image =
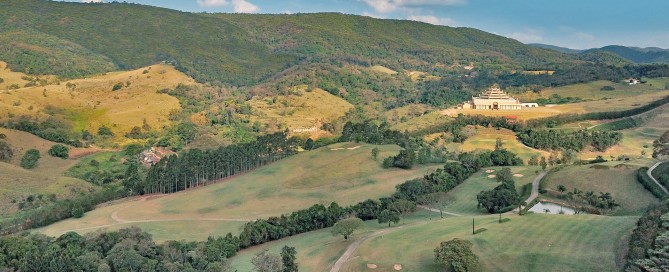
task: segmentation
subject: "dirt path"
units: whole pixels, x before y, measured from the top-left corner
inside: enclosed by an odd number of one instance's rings
[[[390,233],[397,231],[405,227],[416,226],[434,222],[444,220],[443,218],[438,220],[429,221],[413,223],[396,227],[379,230],[367,235],[360,238],[351,244],[337,261],[334,265],[330,270],[330,272],[339,272],[341,269],[348,261],[355,252],[360,245],[365,241],[371,238]]]
[[[647,174],[667,195],[669,195],[669,191],[652,175],[652,171],[661,164],[667,162],[665,161],[662,161],[658,162],[648,169]]]

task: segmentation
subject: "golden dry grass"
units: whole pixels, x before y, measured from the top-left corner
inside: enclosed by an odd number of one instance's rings
[[[4,134],[8,137],[4,140],[10,144],[14,153],[14,157],[10,163],[0,163],[0,209],[2,214],[8,214],[16,211],[17,207],[17,202],[29,195],[46,194],[55,194],[60,198],[66,198],[71,196],[77,192],[86,192],[94,189],[96,187],[85,181],[73,178],[62,177],[63,173],[78,162],[78,160],[72,159],[64,159],[52,157],[46,153],[54,143],[40,138],[31,134],[24,132],[0,128],[0,133]],[[33,148],[39,150],[41,157],[36,168],[30,170],[22,169],[19,165],[21,158],[26,151]],[[89,149],[73,149],[76,151],[87,151],[92,152],[95,150]]]
[[[78,79],[45,86],[25,88],[11,91],[1,91],[0,96],[0,120],[13,116],[32,116],[42,120],[47,117],[45,109],[51,107],[63,110],[62,114],[64,118],[72,121],[74,130],[88,129],[95,132],[99,126],[108,125],[116,135],[122,135],[130,130],[134,126],[142,126],[144,118],[153,129],[160,129],[169,123],[168,116],[171,110],[180,108],[178,100],[168,95],[156,93],[163,88],[173,88],[179,84],[196,84],[193,80],[184,74],[167,65],[154,65],[149,67],[131,71],[115,72],[89,78]],[[112,91],[112,86],[120,82],[125,86],[117,91]],[[77,85],[74,91],[65,87],[68,83]],[[143,74],[146,69],[149,73]],[[127,82],[131,84],[126,87]]]
[[[375,72],[377,72],[390,75],[394,75],[398,73],[398,72],[386,67],[378,65],[376,65],[369,68],[369,69]]]
[[[264,98],[254,97],[249,103],[253,109],[254,114],[251,121],[258,121],[263,124],[278,123],[284,124],[292,133],[303,134],[316,138],[330,134],[319,129],[323,122],[333,122],[338,120],[354,107],[348,102],[321,89],[318,88],[308,91],[304,85],[302,88],[294,88],[293,94],[277,97],[275,103],[272,98]],[[319,130],[313,131],[297,132],[301,129],[308,129],[314,127]]]
[[[11,71],[5,62],[0,61],[0,77],[5,81],[0,84],[0,90],[4,91],[9,89],[10,85],[16,84],[21,87],[22,87],[29,82],[21,78],[26,75],[19,72],[15,72]]]

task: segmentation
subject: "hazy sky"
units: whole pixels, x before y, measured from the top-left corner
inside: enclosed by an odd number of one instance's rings
[[[598,47],[612,44],[632,46],[669,48],[669,0],[626,1],[622,0],[282,0],[127,0],[131,2],[145,4],[187,11],[266,13],[335,12],[364,15],[381,18],[406,19],[421,21],[441,25],[471,27],[513,38],[526,43],[544,43],[579,49]]]

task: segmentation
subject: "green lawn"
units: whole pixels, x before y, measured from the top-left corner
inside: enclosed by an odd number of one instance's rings
[[[585,192],[589,191],[593,191],[597,194],[600,192],[607,192],[611,193],[613,198],[620,206],[613,211],[613,215],[640,215],[649,205],[658,203],[658,200],[649,192],[642,187],[638,182],[635,175],[637,169],[646,164],[646,161],[620,162],[615,161],[606,163],[594,165],[569,166],[561,170],[546,177],[546,188],[554,190],[560,185],[566,186],[568,192],[576,188]]]
[[[494,175],[496,171],[505,167],[495,167],[491,168],[487,168],[474,174],[462,184],[458,186],[446,194],[446,200],[448,203],[444,209],[446,211],[466,215],[475,215],[488,214],[484,209],[478,209],[476,196],[480,191],[492,189],[500,184],[493,178],[489,178],[488,175]],[[513,174],[522,174],[524,177],[514,177],[516,183],[516,187],[520,190],[521,186],[532,182],[536,176],[536,171],[540,170],[540,167],[532,166],[517,166],[511,167]],[[486,170],[496,170],[492,173],[486,173]]]
[[[250,261],[253,256],[258,252],[267,248],[272,253],[279,254],[283,246],[288,245],[296,248],[298,255],[297,263],[298,261],[300,271],[328,271],[350,244],[360,237],[367,235],[375,231],[387,228],[387,224],[378,224],[377,221],[366,221],[364,229],[356,231],[352,237],[347,241],[340,236],[332,236],[329,228],[306,233],[271,242],[240,251],[235,256],[230,259],[232,268],[238,271],[253,271],[254,268]],[[419,211],[406,217],[404,226],[437,220],[438,213],[433,213],[419,209]],[[394,223],[392,227],[397,227]]]
[[[472,217],[456,217],[407,228],[365,241],[353,256],[359,256],[349,261],[342,271],[366,271],[366,265],[370,263],[375,264],[383,271],[390,271],[394,264],[402,264],[402,271],[443,271],[433,263],[434,254],[433,250],[440,242],[455,238],[466,239],[474,243],[473,249],[480,259],[484,271],[616,271],[616,253],[635,224],[637,217],[613,217],[586,215],[569,216],[530,214],[522,217],[510,216],[512,221],[498,225],[496,216],[476,217],[477,228],[485,227],[487,231],[475,236],[471,234]]]

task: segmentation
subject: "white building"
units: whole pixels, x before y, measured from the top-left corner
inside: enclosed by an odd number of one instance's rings
[[[496,110],[521,110],[528,107],[538,107],[538,103],[522,103],[517,99],[502,91],[499,86],[495,84],[478,96],[473,96],[471,101],[468,101],[461,105],[460,108],[467,109]]]

